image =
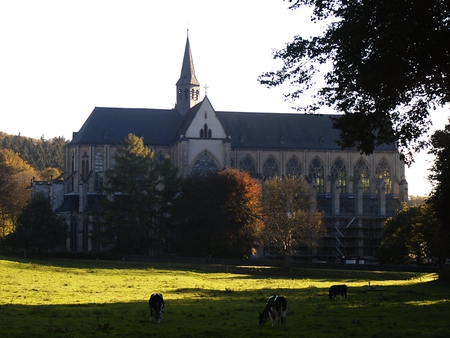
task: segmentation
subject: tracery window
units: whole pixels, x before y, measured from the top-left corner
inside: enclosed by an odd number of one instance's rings
[[[376,179],[383,180],[385,185],[385,192],[389,194],[390,192],[391,194],[391,172],[389,164],[387,160],[383,157],[378,163],[376,167],[375,174]]]
[[[360,179],[362,184],[363,192],[364,193],[369,193],[370,191],[370,182],[369,169],[368,165],[365,160],[364,161],[361,157],[354,166],[353,175],[356,181]]]
[[[338,182],[339,188],[339,192],[341,193],[345,193],[346,191],[346,178],[347,176],[346,167],[342,159],[341,158],[337,158],[333,163],[331,167],[331,177]]]
[[[87,153],[88,152],[84,152],[82,156],[82,170],[81,175],[82,173],[82,177],[85,181],[88,177],[89,171],[89,157]]]
[[[239,170],[241,170],[249,173],[250,174],[255,174],[256,172],[256,166],[254,160],[249,156],[251,155],[246,155],[239,163]]]
[[[308,176],[310,180],[316,187],[316,191],[319,193],[323,193],[325,188],[324,183],[324,166],[321,160],[317,157],[316,157],[310,162],[308,170]]]
[[[103,157],[100,151],[98,151],[95,156],[94,171],[95,169],[95,181],[94,185],[96,192],[103,184]]]
[[[279,172],[277,162],[271,155],[265,162],[263,166],[263,177],[266,178],[271,178],[277,176]]]
[[[295,156],[291,158],[290,158],[286,165],[286,167],[285,171],[287,176],[299,177],[301,174],[301,167],[300,162]]]
[[[195,175],[204,176],[211,172],[218,172],[219,168],[215,160],[210,154],[205,151],[205,152],[200,155],[195,162],[191,170],[191,175]]]

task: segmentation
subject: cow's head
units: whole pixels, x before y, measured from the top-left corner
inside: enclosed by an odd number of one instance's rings
[[[261,325],[263,325],[267,320],[269,318],[262,313],[259,313],[258,324]]]

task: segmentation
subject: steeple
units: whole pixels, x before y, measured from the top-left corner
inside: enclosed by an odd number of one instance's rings
[[[181,72],[180,78],[176,84],[177,96],[176,105],[176,109],[184,116],[188,112],[190,108],[197,104],[199,101],[200,85],[195,75],[195,71],[190,46],[189,40],[189,36],[187,36],[185,50]]]

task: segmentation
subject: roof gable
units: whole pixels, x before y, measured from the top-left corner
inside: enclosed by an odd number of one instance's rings
[[[227,135],[220,121],[217,116],[215,111],[207,97],[195,107],[196,109],[192,109],[192,113],[187,116],[184,124],[184,128],[183,132],[186,137],[190,138],[194,138],[203,137],[200,135],[204,135],[204,138],[208,138],[208,134],[207,130],[209,130],[213,138],[225,138]]]

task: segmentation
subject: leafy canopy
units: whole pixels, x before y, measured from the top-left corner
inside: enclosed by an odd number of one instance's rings
[[[285,96],[296,100],[314,86],[317,74],[322,74],[324,83],[315,96],[316,100],[306,108],[313,111],[324,105],[344,115],[334,119],[334,126],[340,130],[340,146],[344,148],[354,147],[366,154],[371,154],[376,146],[385,143],[397,142],[406,160],[411,162],[413,153],[423,148],[427,143],[421,138],[430,126],[429,110],[449,103],[450,97],[450,2],[445,0],[410,1],[398,0],[290,0],[292,9],[308,6],[313,8],[312,22],[324,20],[328,23],[322,35],[305,38],[298,36],[283,49],[275,52],[273,58],[283,60],[284,66],[277,71],[264,73],[259,79],[261,83],[270,87],[288,83],[299,88]]]

